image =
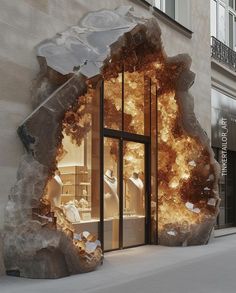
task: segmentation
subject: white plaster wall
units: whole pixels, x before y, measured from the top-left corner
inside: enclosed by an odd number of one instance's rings
[[[16,131],[17,127],[22,121],[31,111],[31,103],[30,90],[31,82],[38,72],[38,66],[34,51],[34,47],[44,39],[53,37],[56,33],[65,30],[67,27],[77,23],[80,18],[88,11],[106,8],[114,8],[122,4],[137,6],[134,1],[126,0],[0,0],[0,188],[0,231],[3,224],[3,212],[11,186],[15,183],[16,172],[19,160],[24,151],[20,141],[17,136]],[[174,55],[185,52],[191,54],[193,61],[192,70],[197,74],[196,81],[191,91],[195,98],[195,107],[197,116],[204,129],[210,134],[210,99],[210,77],[210,38],[209,13],[210,9],[208,1],[202,0],[189,0],[191,3],[191,23],[194,34],[192,40],[161,22],[160,23],[162,29],[163,39],[167,53],[170,55]],[[148,11],[139,6],[138,10],[142,11],[146,14]]]
[[[225,94],[230,96],[235,99],[236,99],[236,71],[235,73],[230,69],[229,69],[223,64],[216,61],[212,58],[211,67],[211,74],[212,86],[217,89],[224,92]]]

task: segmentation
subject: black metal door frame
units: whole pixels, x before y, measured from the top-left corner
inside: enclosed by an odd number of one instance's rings
[[[149,132],[149,136],[130,133],[124,131],[124,71],[123,69],[122,76],[122,130],[115,130],[104,128],[104,81],[101,82],[100,91],[100,224],[99,229],[102,248],[104,251],[104,188],[103,184],[104,176],[104,137],[115,138],[119,140],[119,157],[121,158],[122,162],[119,167],[119,177],[123,179],[123,141],[130,141],[144,144],[145,148],[145,204],[146,212],[145,235],[145,244],[149,244],[151,241],[151,158],[151,136]],[[120,185],[119,187],[121,191],[120,202],[120,213],[119,236],[119,248],[122,249],[123,247],[123,180],[120,179]],[[151,80],[150,79],[149,112],[149,128],[151,133]]]
[[[150,169],[151,171],[150,148],[150,141],[149,137],[129,133],[108,129],[103,129],[103,137],[101,140],[103,144],[102,151],[104,151],[104,137],[117,139],[119,142],[119,158],[118,162],[119,178],[119,236],[119,249],[123,249],[150,244],[151,230],[151,198],[150,194],[151,186]],[[124,194],[123,193],[123,147],[124,141],[136,142],[144,145],[145,151],[145,155],[144,159],[145,163],[145,189],[144,193],[145,199],[145,243],[143,244],[126,247],[123,246],[123,205],[124,207],[123,198]],[[103,193],[101,197],[101,225],[100,229],[101,233],[102,248],[104,249],[104,189],[102,188]],[[104,167],[104,154],[103,152],[102,160],[103,160],[102,164],[103,169],[101,171],[101,185],[103,185]]]

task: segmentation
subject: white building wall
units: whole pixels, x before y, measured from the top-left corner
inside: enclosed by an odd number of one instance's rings
[[[0,0],[0,122],[0,225],[2,229],[4,209],[10,189],[14,183],[19,160],[24,151],[16,132],[17,127],[32,110],[30,91],[31,83],[39,69],[35,54],[34,47],[44,39],[53,37],[56,33],[64,30],[69,26],[76,24],[81,17],[87,12],[104,8],[111,9],[123,4],[132,5],[145,15],[149,12],[134,0]],[[210,25],[209,21],[210,7],[209,1],[201,0],[189,0],[191,9],[190,15],[193,34],[191,39],[160,21],[165,49],[168,55],[175,55],[179,53],[189,53],[193,60],[192,69],[197,75],[196,80],[191,92],[195,97],[195,112],[203,128],[210,135],[211,122],[210,111],[211,94],[210,89],[211,82],[210,59]]]
[[[236,99],[236,74],[233,70],[228,68],[223,64],[213,59],[212,60],[211,67],[212,71],[211,73],[212,87],[235,99]]]

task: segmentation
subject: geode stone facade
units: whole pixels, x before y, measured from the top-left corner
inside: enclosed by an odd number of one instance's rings
[[[83,18],[79,25],[70,28],[51,40],[41,43],[37,49],[41,71],[34,85],[33,95],[35,110],[22,124],[17,131],[27,151],[27,155],[22,158],[17,175],[17,181],[11,191],[6,209],[4,245],[4,255],[6,270],[26,277],[43,278],[55,278],[92,270],[101,263],[102,255],[99,242],[88,235],[82,234],[73,238],[65,227],[57,228],[59,215],[44,213],[42,198],[48,181],[57,169],[57,159],[61,151],[62,133],[65,123],[72,135],[77,132],[77,140],[83,127],[83,116],[78,112],[85,96],[92,95],[96,100],[98,90],[103,80],[109,81],[117,78],[124,67],[126,72],[143,74],[152,80],[154,87],[152,94],[154,100],[157,96],[158,103],[152,111],[156,112],[158,119],[154,135],[158,136],[158,144],[151,147],[158,148],[158,157],[156,162],[158,191],[153,200],[158,208],[152,210],[152,221],[158,223],[152,227],[158,227],[158,241],[165,246],[207,244],[218,213],[219,198],[217,185],[219,169],[210,146],[208,138],[198,123],[193,111],[193,100],[188,91],[194,81],[194,74],[190,71],[191,59],[186,55],[181,55],[171,58],[167,57],[162,46],[160,29],[155,19],[145,19],[137,17],[130,7],[120,7],[113,11],[104,10],[90,13]],[[81,255],[81,246],[85,247],[88,242],[94,246],[88,262]],[[40,218],[51,219],[46,225],[32,216],[34,209],[39,209]],[[70,111],[82,119],[77,124],[66,118]],[[113,106],[116,102],[110,101]]]

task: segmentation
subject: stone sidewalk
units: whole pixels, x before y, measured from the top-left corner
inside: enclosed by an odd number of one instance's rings
[[[104,263],[97,271],[88,274],[72,276],[67,278],[56,280],[32,280],[5,276],[0,278],[0,292],[3,293],[62,293],[79,292],[94,293],[133,293],[155,293],[212,293],[235,293],[236,283],[235,273],[236,271],[236,235],[232,235],[214,239],[208,246],[181,247],[146,246],[108,253],[106,255]]]

